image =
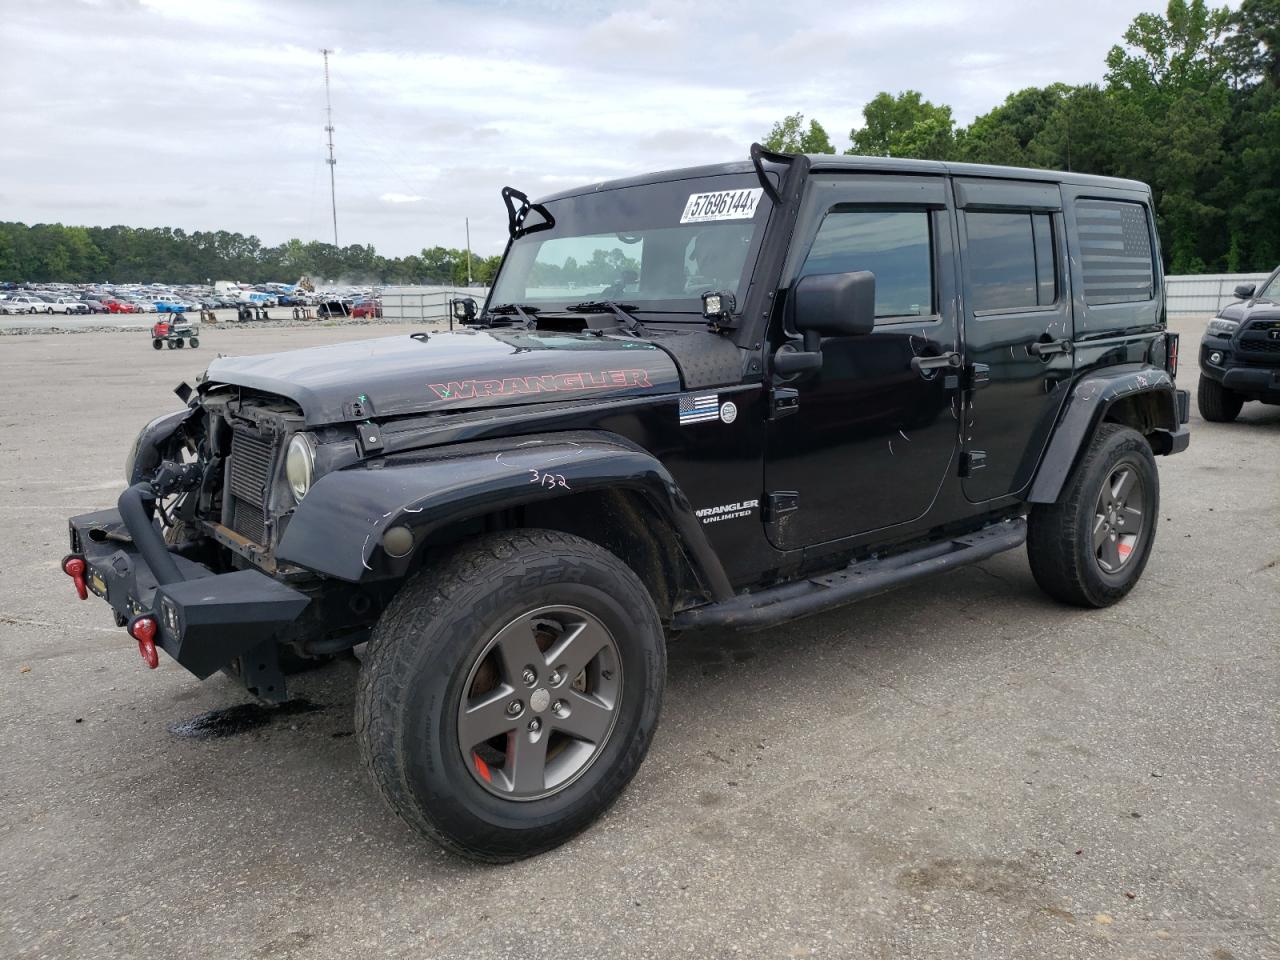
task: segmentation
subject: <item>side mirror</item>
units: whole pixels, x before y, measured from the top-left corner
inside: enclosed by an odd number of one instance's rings
[[[875,275],[870,271],[857,271],[844,273],[811,275],[797,281],[788,300],[788,316],[794,329],[803,335],[803,351],[797,351],[788,344],[778,350],[774,358],[774,369],[785,376],[819,368],[821,364],[821,337],[826,336],[854,336],[870,334],[874,328],[875,314]]]
[[[477,304],[474,298],[469,297],[457,298],[452,301],[453,318],[460,322],[468,322],[475,319],[477,312]]]
[[[1252,298],[1256,289],[1256,285],[1251,283],[1238,285],[1234,288],[1234,292],[1237,297],[1242,300],[1247,300]]]

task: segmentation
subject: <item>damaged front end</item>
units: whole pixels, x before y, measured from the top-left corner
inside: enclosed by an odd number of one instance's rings
[[[117,625],[127,628],[149,666],[156,667],[160,648],[201,680],[220,670],[237,677],[255,696],[277,702],[286,698],[283,665],[344,650],[364,639],[382,598],[349,584],[321,589],[321,579],[305,569],[277,562],[274,549],[312,476],[358,458],[355,431],[335,428],[320,442],[305,432],[301,409],[289,399],[220,384],[208,386],[194,399],[186,385],[177,392],[189,401],[188,408],[152,421],[138,435],[126,463],[127,487],[114,507],[70,519],[70,552],[62,564],[83,599],[91,591],[111,604]],[[306,461],[306,471],[288,469],[289,448],[291,444]]]

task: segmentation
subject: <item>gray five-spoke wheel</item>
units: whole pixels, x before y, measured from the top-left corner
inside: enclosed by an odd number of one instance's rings
[[[1110,574],[1118,573],[1136,552],[1144,525],[1145,495],[1142,482],[1135,468],[1127,464],[1119,464],[1108,476],[1102,487],[1097,501],[1093,531],[1093,543],[1096,561],[1103,572]]]
[[[614,729],[622,686],[621,660],[615,639],[600,620],[581,608],[554,604],[523,613],[497,632],[480,651],[467,676],[458,710],[458,745],[475,780],[495,795],[514,800],[535,800],[561,791],[586,771],[599,755]]]

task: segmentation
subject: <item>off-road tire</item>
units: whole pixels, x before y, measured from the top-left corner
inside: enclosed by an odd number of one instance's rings
[[[614,554],[582,538],[547,530],[520,530],[483,536],[410,577],[377,623],[363,659],[355,703],[355,723],[362,757],[381,794],[403,820],[450,851],[482,862],[507,862],[540,853],[564,842],[598,819],[631,780],[649,748],[658,720],[665,677],[665,639],[653,600],[635,573]],[[494,795],[475,780],[458,744],[457,715],[471,667],[483,646],[514,618],[547,604],[573,604],[599,619],[616,639],[623,681],[613,728],[591,765],[560,791],[538,799],[516,800]]]
[[[1211,378],[1201,375],[1197,390],[1197,405],[1202,418],[1210,422],[1233,422],[1241,411],[1244,401],[1242,397]]]
[[[1031,570],[1038,585],[1052,598],[1064,603],[1089,608],[1102,608],[1121,600],[1139,580],[1154,544],[1159,512],[1159,477],[1151,447],[1140,433],[1128,427],[1110,422],[1099,425],[1088,447],[1068,478],[1056,503],[1035,505],[1030,513],[1027,546]],[[1098,564],[1092,540],[1097,504],[1103,484],[1122,463],[1133,466],[1145,488],[1144,521],[1134,554],[1119,571],[1108,575]]]

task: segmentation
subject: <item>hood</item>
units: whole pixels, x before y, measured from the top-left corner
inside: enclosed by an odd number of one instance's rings
[[[1238,321],[1243,325],[1246,320],[1280,320],[1280,305],[1266,301],[1250,301],[1235,301],[1225,307],[1218,313],[1219,317]]]
[[[680,378],[671,357],[645,340],[584,334],[498,329],[393,336],[254,356],[217,359],[209,366],[202,392],[224,383],[289,397],[301,406],[307,426],[438,411],[455,411],[570,400],[655,395],[680,391]]]

